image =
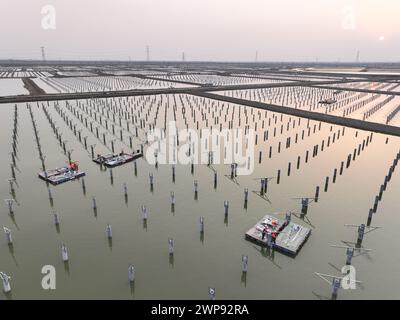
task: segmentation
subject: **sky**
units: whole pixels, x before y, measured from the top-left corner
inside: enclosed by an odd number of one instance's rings
[[[358,54],[360,62],[400,62],[400,19],[396,16],[400,11],[400,0],[111,0],[0,0],[0,59],[41,59],[41,46],[45,46],[46,59],[123,60],[146,60],[146,46],[149,46],[150,60],[180,61],[184,51],[186,61],[255,61],[259,61],[356,62]]]

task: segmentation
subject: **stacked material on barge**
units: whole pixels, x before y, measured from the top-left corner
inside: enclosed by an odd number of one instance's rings
[[[135,160],[143,156],[143,155],[140,151],[136,151],[138,152],[132,154],[128,154],[123,152],[117,154],[97,155],[98,156],[92,160],[98,164],[103,165],[103,164],[108,167],[116,167]]]

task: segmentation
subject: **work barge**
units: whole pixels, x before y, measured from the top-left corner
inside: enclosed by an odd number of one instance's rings
[[[246,240],[253,242],[264,247],[268,247],[285,254],[292,256],[296,256],[304,244],[307,240],[311,233],[311,229],[295,223],[291,221],[291,214],[287,213],[285,219],[280,219],[270,215],[266,215],[251,228],[246,232],[245,237]]]
[[[101,165],[105,165],[105,166],[110,168],[122,165],[133,161],[143,156],[143,154],[138,150],[139,151],[132,153],[134,154],[129,154],[121,152],[122,153],[116,154],[112,153],[112,154],[101,155],[97,155],[97,157],[93,159],[94,162]]]
[[[82,177],[86,175],[85,172],[78,170],[72,170],[68,167],[61,167],[63,168],[58,168],[40,172],[38,174],[39,178],[54,185],[58,185],[69,181],[72,181],[78,178]]]

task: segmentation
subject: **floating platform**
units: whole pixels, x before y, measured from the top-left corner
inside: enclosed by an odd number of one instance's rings
[[[308,238],[311,233],[311,229],[292,222],[287,223],[287,221],[283,219],[279,219],[270,215],[266,215],[253,227],[245,234],[245,239],[254,242],[263,246],[268,246],[268,239],[267,234],[263,240],[262,235],[263,230],[266,229],[268,233],[272,234],[274,241],[274,248],[278,251],[291,255],[296,255]]]
[[[122,165],[126,163],[131,162],[143,156],[143,155],[139,150],[138,152],[131,154],[124,153],[114,154],[100,155],[96,158],[92,160],[98,164],[103,165],[103,164],[108,167],[114,167]]]
[[[75,180],[75,179],[80,177],[85,176],[85,172],[77,170],[77,171],[72,170],[68,167],[61,167],[63,168],[58,168],[56,169],[39,172],[38,176],[43,180],[44,180],[54,185],[56,185],[69,181]]]
[[[327,99],[319,101],[319,104],[329,105],[333,104],[337,102],[337,100],[333,99]]]

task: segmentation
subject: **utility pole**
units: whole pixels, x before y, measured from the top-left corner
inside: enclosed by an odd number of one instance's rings
[[[41,47],[42,61],[45,62],[46,61],[45,48],[46,47],[42,46]]]
[[[150,60],[150,48],[148,44],[146,47],[146,61],[149,62]]]

